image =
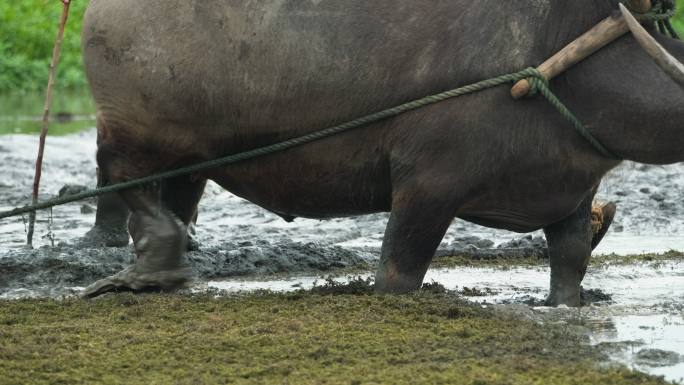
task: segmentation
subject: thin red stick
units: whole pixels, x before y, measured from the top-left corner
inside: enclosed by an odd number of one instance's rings
[[[34,205],[37,202],[42,168],[42,163],[46,137],[49,125],[49,111],[52,100],[52,92],[55,82],[55,76],[57,65],[58,65],[65,27],[68,17],[70,2],[72,0],[61,0],[63,8],[58,31],[53,51],[51,63],[49,69],[49,76],[46,94],[40,139],[38,153],[36,163],[32,196]],[[27,245],[32,246],[33,236],[36,216],[36,212],[34,211],[29,214],[29,225],[27,237]]]

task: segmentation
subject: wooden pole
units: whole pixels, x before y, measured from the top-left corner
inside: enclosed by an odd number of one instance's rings
[[[629,30],[626,20],[619,14],[614,14],[605,19],[590,30],[575,40],[542,64],[537,68],[546,79],[550,80],[564,72],[574,65],[583,60],[628,32]],[[528,95],[531,85],[527,79],[523,79],[515,84],[511,91],[512,98],[518,99]],[[646,13],[652,8],[652,4],[651,0],[631,0],[627,5],[638,13]]]
[[[612,42],[619,37],[627,33],[629,29],[623,17],[618,13],[607,18],[564,48],[552,57],[539,66],[538,69],[544,77],[548,80],[552,79]],[[511,90],[511,95],[516,99],[522,98],[529,93],[531,86],[527,79],[523,79],[516,83]]]
[[[60,53],[71,0],[60,0],[63,5],[58,31],[53,50],[51,63],[49,69],[49,76],[44,107],[42,126],[40,137],[38,153],[36,161],[32,198],[34,204],[37,202],[42,168],[42,162],[44,151],[46,137],[49,125],[49,111],[52,100],[52,91],[54,87],[56,69],[59,62]],[[34,211],[29,214],[29,225],[27,237],[27,246],[32,247],[33,238],[36,216],[36,212]]]
[[[680,85],[684,85],[684,65],[678,59],[673,56],[645,30],[643,26],[638,22],[627,8],[620,4],[620,8],[628,26],[638,43],[663,71],[671,77],[676,82]]]

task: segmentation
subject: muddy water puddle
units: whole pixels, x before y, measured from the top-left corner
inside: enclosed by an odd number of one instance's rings
[[[599,289],[611,295],[611,300],[576,309],[520,305],[528,303],[541,303],[548,292],[549,269],[545,267],[482,268],[464,267],[429,270],[424,282],[437,282],[452,290],[457,290],[470,299],[485,306],[494,306],[506,312],[512,311],[541,322],[565,323],[582,326],[586,329],[592,344],[601,344],[606,347],[613,359],[641,371],[664,376],[669,380],[684,384],[684,261],[590,268],[583,284],[586,289]],[[270,280],[247,280],[211,281],[204,286],[231,292],[260,290],[291,291],[310,288],[324,282],[323,278],[311,275]],[[333,277],[336,282],[347,282],[351,277]],[[372,278],[372,273],[360,274],[363,279]]]
[[[668,379],[680,383],[684,383],[684,359],[682,355],[684,344],[684,319],[681,314],[672,314],[626,315],[588,320],[586,324],[591,331],[590,336],[593,344],[609,344],[620,348],[612,355],[613,359],[635,369],[657,375],[661,375]]]

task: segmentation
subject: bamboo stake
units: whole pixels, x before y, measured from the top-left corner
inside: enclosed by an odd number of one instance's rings
[[[51,63],[49,69],[49,76],[46,94],[40,139],[35,171],[33,187],[32,200],[34,204],[37,202],[42,168],[42,162],[44,151],[46,137],[49,125],[49,111],[52,100],[52,91],[54,87],[56,69],[59,62],[60,53],[71,0],[60,0],[63,5],[63,9],[53,50]],[[36,212],[34,211],[29,214],[29,225],[27,237],[27,246],[32,247],[33,236],[36,217]]]

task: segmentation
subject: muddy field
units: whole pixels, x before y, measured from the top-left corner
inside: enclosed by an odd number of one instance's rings
[[[299,219],[289,224],[277,216],[237,197],[210,183],[201,202],[197,234],[202,249],[189,255],[201,277],[218,278],[275,273],[327,272],[331,269],[369,267],[377,258],[387,216],[383,214],[323,221]],[[95,202],[91,200],[67,205],[39,213],[34,250],[25,249],[25,218],[13,218],[0,221],[0,263],[5,273],[0,280],[0,295],[15,287],[35,288],[42,284],[52,288],[82,285],[94,279],[114,272],[130,262],[132,255],[130,248],[84,249],[78,247],[78,240],[90,227],[94,221]],[[672,249],[684,250],[684,165],[664,166],[648,166],[626,163],[604,180],[599,199],[618,202],[618,213],[611,229],[596,253],[631,254],[645,252],[662,252]],[[55,196],[66,186],[73,190],[95,186],[95,132],[88,131],[81,134],[50,138],[47,145],[42,183],[43,200]],[[545,244],[540,232],[524,236],[508,232],[488,229],[457,220],[452,224],[437,255],[462,254],[486,256],[509,255],[542,255]],[[31,189],[36,142],[36,136],[13,135],[0,137],[0,211],[27,204]]]
[[[547,291],[548,271],[544,266],[446,268],[430,270],[427,278],[461,292],[473,300],[489,304],[504,304],[523,316],[544,321],[578,323],[578,316],[594,342],[618,345],[614,358],[637,368],[675,380],[684,377],[684,367],[680,354],[684,353],[684,320],[681,313],[684,300],[684,266],[681,260],[613,267],[608,263],[591,269],[585,283],[586,288],[602,289],[612,300],[586,307],[580,311],[536,307]],[[387,216],[382,214],[322,221],[299,219],[287,224],[281,218],[224,191],[210,183],[201,204],[197,233],[200,249],[188,255],[201,280],[194,290],[210,287],[228,290],[270,289],[285,290],[309,286],[323,275],[371,271],[376,262]],[[77,294],[83,286],[97,279],[116,272],[132,262],[132,248],[81,248],[77,241],[93,224],[95,201],[84,201],[39,213],[34,249],[25,248],[25,223],[22,218],[0,220],[0,299]],[[596,254],[616,253],[621,255],[684,249],[684,165],[648,166],[625,163],[605,179],[598,198],[618,202],[618,213],[611,229]],[[79,134],[48,138],[42,184],[43,200],[56,195],[67,185],[71,190],[95,185],[95,132],[87,131]],[[522,235],[488,229],[457,220],[452,225],[437,255],[462,254],[482,258],[534,256],[543,257],[545,245],[540,233]],[[0,136],[0,211],[26,204],[29,200],[37,138],[33,135]]]

